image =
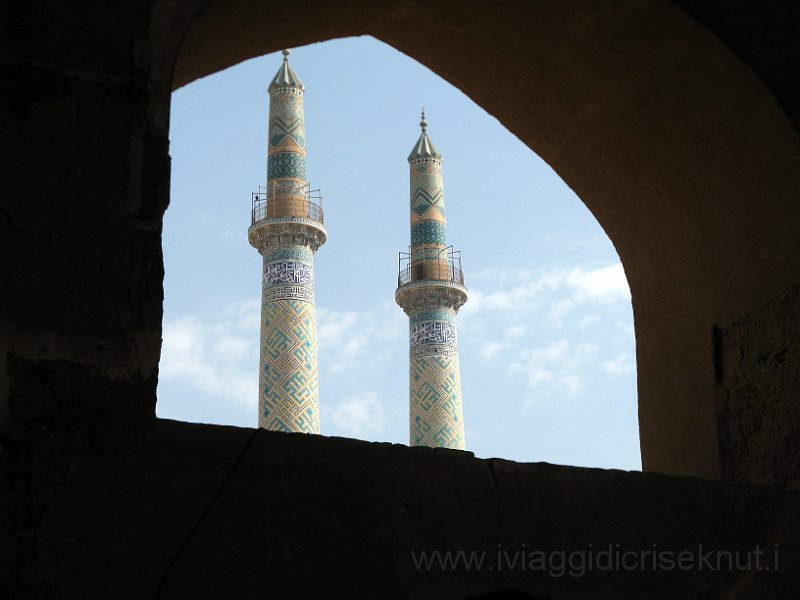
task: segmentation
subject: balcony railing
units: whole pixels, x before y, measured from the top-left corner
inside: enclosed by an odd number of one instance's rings
[[[267,186],[259,186],[259,191],[251,193],[251,224],[267,219],[278,218],[306,218],[324,224],[323,202],[322,197],[319,189],[311,190],[309,184],[301,185],[289,182],[274,182]]]
[[[398,287],[413,282],[425,280],[447,281],[464,286],[464,277],[462,269],[461,252],[454,250],[452,246],[436,251],[431,249],[417,250],[410,252],[399,252],[399,260]]]

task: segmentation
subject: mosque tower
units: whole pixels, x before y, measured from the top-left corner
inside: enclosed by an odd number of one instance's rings
[[[326,241],[327,232],[323,222],[322,200],[318,190],[310,190],[306,172],[306,148],[303,105],[304,87],[288,62],[289,50],[283,50],[283,63],[268,88],[270,98],[268,138],[267,185],[252,195],[252,220],[248,232],[249,241],[263,257],[263,276],[260,341],[259,408],[258,427],[267,429],[292,432],[319,433],[319,402],[313,257],[318,248]]]
[[[420,125],[422,132],[408,159],[410,167],[410,206],[411,244],[408,253],[401,253],[396,302],[409,317],[410,359],[410,445],[465,449],[461,383],[455,319],[457,310],[468,300],[459,255],[447,242],[442,176],[441,155],[427,137],[424,109]]]

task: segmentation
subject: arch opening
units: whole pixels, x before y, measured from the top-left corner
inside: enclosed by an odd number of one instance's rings
[[[431,136],[444,155],[444,181],[450,236],[464,253],[470,300],[458,316],[468,449],[480,455],[608,468],[639,469],[632,320],[627,282],[613,247],[589,212],[547,165],[459,91],[411,59],[372,38],[357,38],[298,48],[291,61],[304,83],[309,180],[324,194],[329,240],[315,257],[322,422],[322,433],[408,444],[407,318],[392,300],[396,279],[396,252],[408,246],[408,170],[404,157],[416,138],[419,103],[425,102]],[[247,197],[265,175],[266,85],[281,59],[275,53],[247,62],[175,92],[172,114],[173,202],[165,218],[165,323],[158,415],[188,420],[253,426],[256,417],[260,256],[246,243]],[[503,168],[493,170],[487,152],[501,159]]]
[[[645,470],[717,478],[730,450],[719,437],[713,332],[764,306],[800,280],[800,261],[794,212],[800,160],[793,127],[763,85],[720,41],[673,5],[577,6],[514,6],[501,13],[445,2],[433,7],[412,2],[317,6],[305,16],[303,30],[285,27],[296,14],[286,7],[213,2],[193,24],[182,45],[172,80],[175,87],[276,48],[367,33],[421,62],[461,90],[546,161],[580,197],[610,237],[621,259],[631,288],[636,327],[638,406],[642,459]]]

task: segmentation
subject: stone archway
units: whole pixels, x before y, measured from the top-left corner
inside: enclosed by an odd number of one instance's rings
[[[788,120],[756,77],[721,43],[674,6],[633,3],[623,7],[590,4],[511,6],[499,12],[478,3],[444,2],[431,5],[417,1],[294,3],[290,6],[241,2],[212,2],[187,33],[174,67],[173,88],[278,47],[368,33],[418,60],[461,89],[550,164],[587,205],[611,239],[621,257],[632,292],[637,344],[640,439],[644,469],[675,474],[720,477],[720,460],[715,403],[714,332],[781,294],[800,279],[800,252],[795,244],[794,191],[800,187],[796,138]]]
[[[340,586],[345,597],[359,581],[376,593],[470,595],[511,585],[539,595],[585,597],[601,587],[620,597],[687,595],[688,590],[796,590],[798,493],[681,478],[476,460],[467,455],[331,440],[154,420],[163,295],[160,233],[169,187],[168,120],[170,88],[264,52],[341,36],[371,34],[427,65],[473,98],[547,161],[582,198],[616,245],[631,285],[637,337],[641,440],[645,469],[706,477],[725,476],[737,449],[758,447],[768,459],[753,464],[745,453],[739,465],[777,488],[787,483],[770,477],[777,466],[797,460],[798,318],[798,142],[787,115],[798,121],[792,94],[797,59],[772,38],[781,25],[796,40],[796,19],[764,18],[767,9],[746,1],[715,17],[713,1],[695,10],[717,31],[769,41],[766,46],[738,47],[770,85],[770,90],[714,36],[668,2],[658,2],[485,3],[474,0],[297,0],[216,0],[190,6],[179,0],[129,1],[109,3],[19,2],[5,12],[0,100],[2,171],[0,178],[0,479],[0,586],[10,596],[157,595],[173,586],[176,596],[234,585],[262,595],[264,580],[290,591]],[[536,539],[552,549],[583,538],[595,531],[594,543],[627,542],[634,548],[683,548],[710,540],[734,549],[781,543],[781,570],[759,573],[676,571],[650,577],[559,579],[531,573],[427,574],[411,570],[408,552],[426,542],[492,549]],[[769,426],[785,414],[790,428],[756,431],[736,412],[716,416],[715,399],[752,386],[763,373],[765,383],[746,399]],[[307,568],[299,575],[286,565],[287,543]],[[258,522],[269,505],[278,519]]]

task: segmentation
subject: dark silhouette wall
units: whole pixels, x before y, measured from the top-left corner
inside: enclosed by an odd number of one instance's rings
[[[586,597],[593,585],[615,597],[673,597],[709,586],[711,598],[731,589],[770,589],[774,598],[798,589],[788,566],[779,573],[632,575],[607,573],[598,580],[452,574],[410,573],[406,549],[540,541],[551,549],[591,540],[614,543],[612,533],[625,529],[625,543],[677,545],[676,530],[697,541],[746,547],[797,537],[797,488],[798,410],[798,285],[800,281],[800,153],[797,134],[798,8],[780,2],[512,2],[385,0],[208,0],[200,2],[169,0],[67,3],[44,0],[0,7],[0,437],[2,590],[12,597],[107,597],[126,588],[123,562],[142,567],[141,592],[177,596],[216,573],[202,547],[227,547],[250,594],[263,589],[248,552],[272,552],[272,578],[289,577],[293,568],[275,554],[290,530],[258,519],[258,504],[222,504],[231,491],[268,486],[278,496],[311,498],[332,511],[292,513],[297,553],[323,548],[366,561],[364,587],[392,597],[458,597],[515,585],[537,596]],[[481,462],[469,457],[339,440],[293,439],[244,430],[158,423],[154,416],[163,299],[162,218],[169,201],[168,127],[171,90],[248,58],[285,47],[362,33],[373,35],[423,63],[468,94],[550,164],[584,201],[612,240],[622,260],[632,293],[637,349],[640,436],[644,471],[745,483]],[[226,519],[239,515],[253,525],[257,541],[224,534]],[[507,500],[485,469],[515,472]],[[267,454],[284,451],[298,444],[292,470],[269,461]],[[388,489],[412,488],[417,497],[373,496],[372,479]],[[126,499],[138,494],[159,499],[147,512]],[[320,550],[299,573],[317,573],[326,563]],[[139,483],[129,494],[115,482],[122,472]],[[577,530],[544,528],[553,519],[578,522]],[[797,550],[784,541],[785,566],[796,560]],[[381,523],[395,523],[397,510],[410,514],[381,535]],[[423,537],[432,522],[445,523],[433,539]],[[492,494],[500,496],[473,504],[469,494]],[[338,537],[335,548],[324,545],[332,531]],[[315,590],[310,574],[299,584]],[[95,575],[98,587],[81,587]]]

